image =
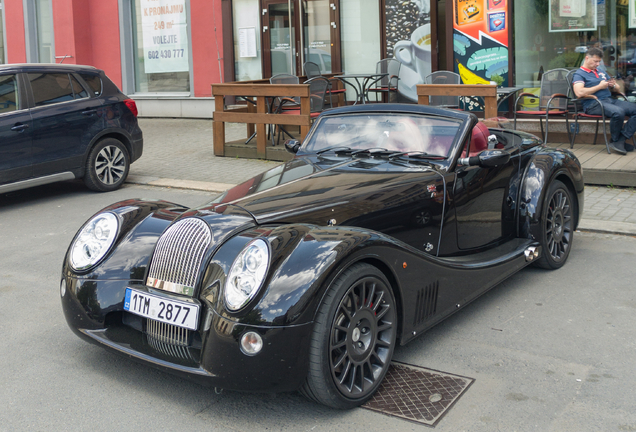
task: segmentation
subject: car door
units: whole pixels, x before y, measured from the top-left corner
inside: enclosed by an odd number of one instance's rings
[[[515,234],[514,213],[514,201],[508,198],[512,188],[516,187],[519,171],[520,160],[518,146],[506,149],[512,155],[507,163],[494,167],[466,166],[458,166],[456,170],[455,183],[453,190],[455,206],[458,248],[462,250],[476,249],[511,237]]]
[[[30,178],[32,174],[32,142],[31,138],[32,130],[31,116],[27,107],[24,88],[20,74],[9,73],[0,75],[0,185]]]
[[[93,96],[80,84],[73,74],[65,73],[28,73],[28,80],[32,91],[33,105],[31,111],[33,122],[33,171],[35,176],[41,176],[66,171],[77,170],[82,166],[87,148],[91,140],[100,129],[103,121],[100,114],[101,100]]]

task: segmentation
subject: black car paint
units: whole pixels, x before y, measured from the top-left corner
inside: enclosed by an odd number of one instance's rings
[[[100,140],[106,137],[116,138],[126,146],[132,163],[141,157],[143,150],[143,135],[132,112],[127,108],[123,101],[129,99],[106,76],[103,71],[90,67],[71,65],[15,64],[1,66],[0,74],[16,74],[18,78],[21,105],[18,111],[0,114],[0,156],[0,187],[13,182],[43,177],[63,172],[70,172],[77,178],[84,177],[87,158],[94,145]],[[44,73],[70,73],[89,93],[90,97],[71,101],[36,107],[27,74],[35,72]],[[101,94],[95,96],[81,75],[95,75],[100,77],[103,85]]]
[[[365,262],[380,268],[394,288],[400,318],[398,338],[403,345],[528,264],[520,250],[533,245],[546,187],[555,178],[564,180],[582,205],[582,182],[575,158],[567,151],[545,148],[536,140],[519,133],[513,154],[513,171],[497,170],[493,176],[484,175],[481,183],[497,194],[502,223],[488,229],[487,237],[469,251],[462,249],[457,210],[471,193],[470,188],[457,186],[457,175],[465,169],[454,165],[462,149],[456,149],[450,161],[418,164],[412,173],[400,172],[400,166],[382,159],[302,155],[284,165],[281,171],[288,174],[282,182],[261,191],[258,185],[272,177],[267,172],[225,193],[213,202],[192,211],[171,203],[130,200],[104,209],[118,214],[123,222],[120,235],[107,257],[93,269],[79,274],[70,268],[66,257],[62,276],[67,284],[67,293],[62,300],[68,324],[80,337],[131,357],[202,382],[229,389],[255,391],[281,391],[297,389],[306,378],[308,344],[314,317],[330,282],[355,262]],[[213,227],[214,240],[205,257],[193,301],[204,305],[195,345],[190,349],[192,360],[168,358],[146,346],[142,341],[141,324],[123,310],[124,291],[129,286],[171,298],[184,297],[145,287],[144,283],[152,251],[161,233],[173,222],[184,217],[200,217]],[[232,312],[225,308],[222,289],[235,256],[250,240],[257,237],[267,238],[272,255],[268,276],[256,297],[242,311]],[[266,348],[255,357],[246,356],[238,349],[239,337],[249,329],[262,334]],[[410,208],[431,210],[430,223],[421,227],[421,237],[405,235],[412,226],[399,209]],[[459,140],[465,140],[475,121],[466,114],[466,127]],[[435,247],[427,252],[424,240],[430,238]],[[436,307],[430,308],[426,299],[437,297]],[[543,186],[537,194],[535,183]]]

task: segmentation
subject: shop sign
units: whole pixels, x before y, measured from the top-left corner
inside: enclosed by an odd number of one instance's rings
[[[183,72],[189,70],[189,60],[187,28],[187,18],[185,0],[140,0],[141,9],[145,73]]]
[[[509,65],[508,36],[509,17],[508,13],[508,0],[453,0],[453,7],[453,43],[455,70],[460,76],[463,84],[487,84],[494,83],[500,86],[507,86]]]
[[[598,7],[597,0],[550,0],[549,19],[549,32],[593,31],[597,29],[597,13]]]

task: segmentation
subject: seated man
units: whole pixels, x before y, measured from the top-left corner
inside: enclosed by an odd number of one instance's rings
[[[592,48],[587,51],[583,64],[573,77],[573,91],[579,99],[593,94],[603,106],[606,117],[610,119],[610,125],[611,137],[610,148],[621,155],[625,155],[627,151],[634,151],[634,146],[625,142],[632,137],[636,131],[636,104],[621,100],[611,98],[611,90],[617,86],[615,79],[609,77],[607,73],[597,69],[602,60],[603,52],[597,48]],[[590,98],[583,101],[583,109],[588,114],[601,115],[601,106]],[[629,116],[627,123],[623,125],[625,116]]]

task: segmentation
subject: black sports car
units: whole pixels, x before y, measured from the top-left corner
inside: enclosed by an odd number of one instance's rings
[[[547,268],[559,268],[566,262],[583,206],[583,181],[580,163],[570,151],[545,147],[537,137],[526,133],[485,127],[473,114],[421,106],[372,104],[331,110],[319,116],[302,146],[297,140],[284,143],[295,158],[227,191],[202,207],[190,209],[170,202],[131,199],[111,205],[93,216],[77,233],[65,257],[61,283],[62,304],[68,324],[81,338],[148,364],[221,388],[250,391],[286,391],[299,389],[311,399],[339,409],[361,405],[373,395],[385,375],[396,344],[406,343],[532,262]]]

